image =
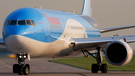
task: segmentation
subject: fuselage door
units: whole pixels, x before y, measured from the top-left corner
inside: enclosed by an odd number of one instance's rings
[[[46,21],[44,17],[43,18],[43,19],[45,27],[45,36],[49,36],[49,25]]]

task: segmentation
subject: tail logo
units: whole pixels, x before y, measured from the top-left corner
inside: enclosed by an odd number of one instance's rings
[[[93,0],[90,0],[91,4],[91,8],[92,10]]]

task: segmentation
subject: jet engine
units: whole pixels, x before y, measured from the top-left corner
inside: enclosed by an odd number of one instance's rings
[[[133,55],[133,50],[132,49],[126,42],[122,41],[114,41],[110,43],[109,43],[106,48],[105,51],[105,56],[108,62],[113,65],[118,66],[124,65],[128,64],[131,60]]]

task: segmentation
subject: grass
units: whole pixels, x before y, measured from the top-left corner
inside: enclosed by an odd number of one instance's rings
[[[96,61],[93,57],[85,58],[87,57],[70,57],[70,59],[67,57],[62,57],[64,58],[57,59],[57,58],[53,60],[49,60],[52,62],[64,64],[76,67],[84,69],[88,69],[89,66],[90,68],[92,64],[97,62]],[[133,57],[131,61],[131,62],[126,65],[122,66],[114,66],[107,62],[108,61],[104,58],[103,62],[101,63],[107,63],[108,65],[108,70],[111,71],[135,71],[135,57]]]

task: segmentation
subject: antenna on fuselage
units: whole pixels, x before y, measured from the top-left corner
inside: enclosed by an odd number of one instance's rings
[[[77,12],[75,11],[74,9],[73,13]]]
[[[42,5],[40,5],[40,9],[42,9]]]

